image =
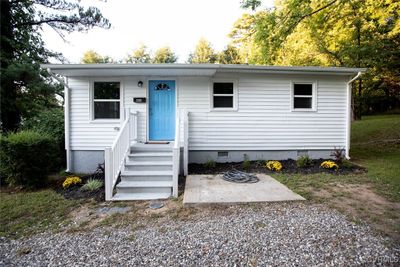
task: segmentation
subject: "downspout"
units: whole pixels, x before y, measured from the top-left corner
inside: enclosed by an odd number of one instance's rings
[[[70,112],[70,89],[71,89],[68,85],[68,78],[65,78],[65,81],[56,76],[52,71],[51,73],[51,69],[47,69],[48,73],[56,80],[61,84],[64,86],[64,111],[65,133],[65,141],[66,159],[67,167],[65,171],[68,172],[72,171],[71,170],[71,160],[70,141],[70,120],[69,116]]]
[[[350,151],[351,126],[352,116],[351,108],[352,88],[351,84],[363,74],[360,70],[355,77],[350,80],[347,84],[347,98],[346,127],[346,138],[345,155],[346,159],[350,159],[349,153]]]

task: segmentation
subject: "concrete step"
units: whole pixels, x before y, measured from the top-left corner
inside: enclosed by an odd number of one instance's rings
[[[168,198],[173,194],[169,193],[123,193],[119,192],[113,196],[112,200],[115,201],[119,201],[138,200],[149,200],[162,199],[166,199]]]

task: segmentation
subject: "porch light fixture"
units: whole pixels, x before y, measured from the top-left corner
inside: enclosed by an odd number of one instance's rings
[[[143,82],[142,81],[138,81],[137,86],[141,88],[143,86]]]

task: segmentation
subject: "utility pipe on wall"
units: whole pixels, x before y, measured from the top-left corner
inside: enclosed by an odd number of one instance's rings
[[[347,84],[347,103],[346,122],[346,138],[345,157],[348,159],[350,159],[349,153],[350,149],[351,128],[351,123],[352,117],[351,119],[352,114],[351,109],[352,88],[351,84],[363,74],[361,73],[363,72],[359,71],[356,76],[351,79]]]
[[[71,170],[71,164],[70,143],[70,121],[69,117],[70,111],[69,113],[70,107],[70,94],[69,92],[71,88],[68,85],[68,78],[65,78],[65,81],[56,76],[52,71],[51,73],[51,69],[47,69],[48,73],[56,80],[61,83],[64,87],[64,107],[65,137],[65,143],[66,157],[67,165],[66,172],[70,172]]]

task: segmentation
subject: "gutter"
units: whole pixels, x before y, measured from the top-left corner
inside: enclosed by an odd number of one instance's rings
[[[362,71],[359,71],[356,76],[352,78],[348,83],[347,81],[347,103],[346,122],[346,138],[345,155],[346,159],[350,159],[349,152],[350,152],[350,148],[351,128],[352,114],[351,109],[352,87],[352,83],[356,80],[362,75]]]
[[[71,162],[70,143],[70,121],[69,116],[70,112],[70,94],[69,92],[71,88],[68,85],[68,78],[65,78],[65,81],[56,76],[51,70],[50,68],[47,68],[47,72],[56,80],[61,84],[64,86],[64,111],[65,133],[65,144],[67,167],[65,171],[70,173],[71,169]]]

